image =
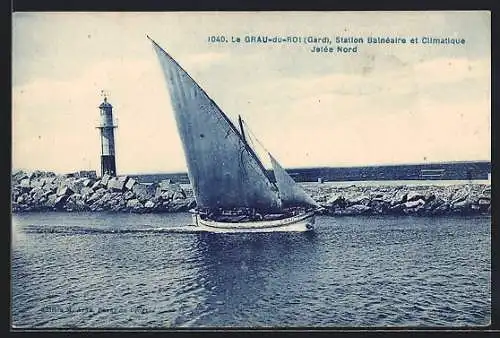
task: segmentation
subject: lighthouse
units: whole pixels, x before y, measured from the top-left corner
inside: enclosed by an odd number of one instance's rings
[[[103,102],[99,105],[100,113],[100,121],[97,127],[100,131],[101,139],[101,175],[108,174],[112,176],[116,176],[115,148],[114,133],[114,129],[118,126],[115,125],[113,119],[112,112],[113,106],[107,101],[107,97],[105,94]]]

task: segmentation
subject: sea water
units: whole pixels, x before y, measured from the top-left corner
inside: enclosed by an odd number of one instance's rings
[[[60,212],[15,214],[12,218],[11,279],[11,323],[15,328],[72,328],[245,327],[296,327],[481,326],[490,324],[491,309],[490,264],[490,217],[373,217],[317,217],[316,230],[309,233],[219,234],[202,233],[192,229],[190,214],[61,213]]]

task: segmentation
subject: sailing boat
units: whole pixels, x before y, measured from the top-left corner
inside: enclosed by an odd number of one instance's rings
[[[174,59],[151,38],[147,36],[152,43],[165,77],[179,134],[182,142],[188,168],[188,174],[193,190],[197,207],[192,211],[194,224],[202,230],[217,232],[262,232],[285,231],[305,231],[312,230],[319,205],[294,181],[273,156],[269,153],[276,182],[272,182],[259,158],[246,139],[241,116],[239,131],[226,115],[208,95]]]

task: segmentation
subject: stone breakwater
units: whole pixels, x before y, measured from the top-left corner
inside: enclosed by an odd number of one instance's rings
[[[57,210],[62,211],[108,211],[146,213],[187,211],[196,206],[191,189],[182,187],[178,184],[165,180],[150,184],[141,183],[128,176],[112,177],[105,175],[101,177],[82,177],[77,174],[59,175],[52,173],[38,171],[30,173],[19,171],[11,175],[12,212]],[[371,186],[337,186],[333,183],[300,183],[304,188],[318,203],[324,207],[323,214],[335,216],[350,215],[474,215],[491,214],[491,186],[484,184],[466,184],[442,186],[433,185]]]
[[[30,173],[19,171],[12,174],[11,185],[12,212],[57,210],[61,211],[118,211],[142,213],[147,212],[173,212],[186,211],[195,206],[195,201],[190,191],[185,191],[180,185],[167,180],[152,184],[141,184],[129,176],[113,177],[105,175],[100,178],[92,177],[81,177],[77,174],[59,175],[38,171]]]
[[[448,215],[491,215],[491,186],[487,184],[460,184],[443,186],[437,185],[367,186],[337,186],[333,183],[324,184],[310,183],[304,183],[303,187],[318,203],[324,207],[323,213],[334,216],[367,214],[365,215],[406,215],[425,216]]]

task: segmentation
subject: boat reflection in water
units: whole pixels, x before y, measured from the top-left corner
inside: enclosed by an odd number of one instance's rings
[[[297,305],[304,296],[304,289],[313,283],[315,277],[304,272],[304,266],[310,264],[309,260],[317,248],[316,232],[292,233],[229,234],[207,233],[198,233],[196,247],[200,268],[196,278],[199,287],[204,290],[204,298],[197,310],[201,312],[185,324],[191,326],[213,325],[218,326],[252,326],[281,325],[287,322],[289,311],[296,311]],[[268,315],[272,312],[273,316]]]

